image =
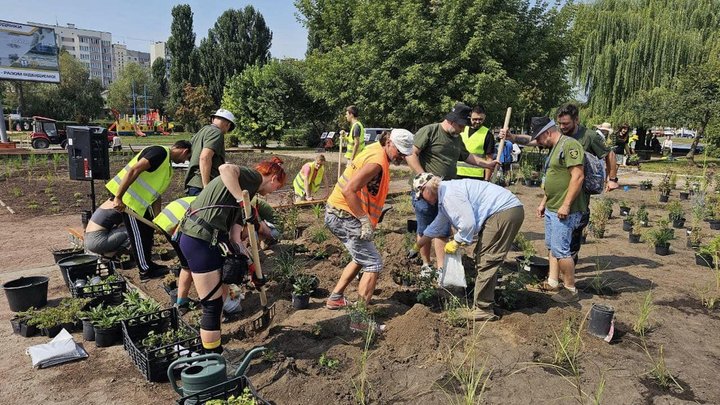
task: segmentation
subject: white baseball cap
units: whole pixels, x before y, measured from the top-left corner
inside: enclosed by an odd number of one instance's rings
[[[236,125],[235,122],[235,118],[233,114],[229,111],[225,109],[221,108],[219,109],[218,109],[216,113],[210,116],[213,118],[217,117],[222,118],[230,122],[232,124],[231,125],[228,132],[229,132],[233,131]]]
[[[414,135],[409,131],[405,129],[392,129],[390,135],[390,139],[396,147],[400,153],[406,156],[413,154],[414,139]]]

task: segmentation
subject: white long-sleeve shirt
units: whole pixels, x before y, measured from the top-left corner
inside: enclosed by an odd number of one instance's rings
[[[496,213],[515,207],[523,205],[516,196],[506,189],[489,182],[470,179],[442,181],[438,191],[438,216],[424,231],[424,236],[433,237],[441,236],[439,230],[447,229],[450,223],[458,230],[453,238],[458,242],[468,244],[472,243],[474,236],[479,233],[488,217]]]

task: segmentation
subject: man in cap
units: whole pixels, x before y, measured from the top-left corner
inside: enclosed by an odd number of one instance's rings
[[[558,128],[556,122],[546,117],[533,117],[531,121],[531,138],[544,147],[551,149],[545,165],[545,171],[543,179],[543,188],[545,195],[536,212],[538,217],[545,217],[545,244],[549,251],[550,269],[548,279],[540,287],[547,291],[559,291],[551,297],[557,302],[568,303],[578,301],[578,295],[575,285],[575,264],[572,256],[571,247],[573,232],[580,227],[583,216],[587,209],[589,197],[582,189],[584,177],[584,148],[578,141],[561,133]],[[559,274],[563,276],[564,288],[559,288]]]
[[[191,141],[193,150],[185,180],[185,191],[187,196],[197,196],[210,181],[219,175],[219,167],[225,163],[225,149],[224,134],[233,131],[236,125],[234,115],[228,110],[221,108],[211,116],[211,124],[205,126],[192,136]],[[189,307],[188,295],[192,281],[191,274],[187,266],[183,266],[178,279],[178,285],[177,304],[182,311],[186,311]]]
[[[415,135],[414,140],[413,153],[406,158],[409,167],[413,169],[416,174],[427,172],[447,180],[457,179],[457,165],[459,161],[483,168],[493,169],[499,163],[495,161],[487,161],[482,157],[469,153],[459,134],[470,124],[471,108],[463,103],[457,103],[442,122],[423,126]],[[433,222],[438,213],[438,208],[413,195],[413,205],[415,210],[417,223],[417,241],[421,238],[426,227]],[[450,236],[450,228],[449,223],[446,228],[439,231],[440,239],[436,239],[433,243],[436,259],[437,269],[441,268],[444,261],[444,253],[445,239]],[[409,253],[408,257],[414,257],[419,252],[423,262],[422,270],[423,274],[431,274],[433,269],[430,263],[430,244],[420,247],[416,244]]]
[[[602,123],[598,128],[597,126],[597,132],[606,142],[609,138],[609,137],[612,133],[613,132],[611,124],[607,122]]]
[[[207,184],[211,180],[219,175],[218,167],[225,163],[225,150],[224,135],[229,132],[233,131],[235,127],[235,117],[230,111],[220,108],[216,113],[211,116],[211,124],[206,125],[197,132],[191,139],[192,146],[193,150],[185,180],[185,191],[188,196],[197,196]]]
[[[403,129],[393,129],[390,133],[384,132],[379,141],[365,148],[344,170],[327,201],[325,220],[325,224],[329,229],[344,245],[352,257],[351,261],[344,269],[326,304],[327,309],[340,309],[350,305],[343,292],[362,268],[363,272],[358,289],[360,300],[369,303],[373,295],[378,276],[383,266],[382,257],[375,247],[373,240],[373,233],[382,214],[382,210],[389,190],[390,174],[390,163],[399,163],[413,152],[413,134]]]

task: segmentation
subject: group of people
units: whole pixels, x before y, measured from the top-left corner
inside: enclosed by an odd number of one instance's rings
[[[498,319],[493,310],[497,273],[523,223],[525,212],[521,201],[506,189],[488,181],[501,162],[495,155],[495,138],[483,124],[486,115],[482,106],[470,107],[458,102],[442,121],[422,127],[414,134],[401,128],[383,132],[378,142],[366,146],[357,107],[351,106],[345,110],[350,127],[347,165],[326,200],[325,225],[344,245],[353,259],[346,265],[325,304],[327,309],[341,309],[351,304],[344,292],[362,269],[358,290],[359,300],[370,303],[384,263],[372,239],[383,211],[390,184],[390,165],[404,162],[416,173],[412,185],[412,200],[417,222],[417,238],[409,257],[419,255],[422,261],[421,273],[443,272],[444,254],[452,254],[475,241],[476,278],[473,306],[462,316],[477,321]],[[201,338],[205,352],[221,352],[220,329],[224,299],[229,293],[222,279],[222,268],[228,254],[241,249],[250,231],[268,239],[278,238],[273,225],[261,208],[251,219],[244,214],[243,191],[247,191],[252,199],[274,192],[285,184],[287,175],[279,158],[263,161],[253,169],[226,163],[223,136],[235,128],[235,117],[222,108],[212,116],[212,121],[187,141],[178,141],[171,147],[149,146],[135,156],[106,186],[113,197],[101,205],[89,222],[86,235],[89,249],[99,253],[112,252],[129,247],[135,257],[143,280],[163,276],[168,270],[150,260],[154,231],[159,229],[177,250],[181,265],[176,306],[187,309],[189,289],[194,282],[202,309]],[[605,143],[600,134],[579,125],[577,106],[565,105],[558,112],[555,121],[547,117],[532,118],[532,135],[514,135],[505,130],[500,132],[500,142],[533,143],[551,149],[546,165],[543,185],[545,196],[535,212],[545,217],[546,241],[550,259],[550,276],[540,285],[543,291],[553,292],[555,301],[570,302],[578,299],[574,283],[574,268],[583,228],[589,223],[589,197],[582,189],[586,151],[605,161],[608,169],[607,190],[618,188],[615,154]],[[297,202],[314,200],[324,180],[325,157],[321,155],[304,165],[292,183]],[[184,182],[186,196],[161,207],[161,196],[172,180],[172,164],[188,160],[190,165]],[[250,270],[251,282],[259,289],[266,282]],[[122,221],[128,231],[124,240],[115,229]],[[435,254],[435,267],[431,262],[431,247]]]

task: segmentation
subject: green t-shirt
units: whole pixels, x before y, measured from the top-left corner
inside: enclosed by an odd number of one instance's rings
[[[584,162],[584,150],[581,144],[577,141],[570,137],[565,136],[561,136],[556,145],[549,154],[544,183],[544,190],[547,197],[546,208],[551,211],[556,212],[562,205],[567,194],[569,184],[571,177],[569,168],[576,166],[582,166]],[[570,212],[586,212],[588,204],[588,195],[581,190],[577,197],[572,203]]]
[[[228,190],[219,176],[211,180],[208,184],[191,204],[189,212],[192,212],[200,208],[215,205],[221,205],[234,207],[208,208],[199,211],[193,216],[204,221],[221,233],[227,233],[233,224],[237,223],[242,217],[242,210],[235,198]],[[241,167],[238,179],[242,189],[248,191],[251,200],[257,192],[262,180],[261,173],[245,167]],[[191,220],[186,219],[182,223],[180,230],[184,234],[211,242],[211,236],[202,226]]]
[[[219,176],[218,167],[225,163],[225,151],[224,138],[220,129],[213,125],[206,125],[191,138],[192,148],[192,154],[189,163],[188,171],[185,180],[185,188],[189,186],[203,188],[202,180],[199,165],[200,154],[204,148],[212,149],[214,153],[211,166],[210,179],[211,180]]]
[[[264,200],[259,198],[255,198],[257,210],[258,210],[259,219],[273,223],[275,222],[275,212],[273,208]]]
[[[425,171],[444,178],[448,180],[456,178],[458,160],[464,161],[468,158],[469,154],[460,136],[453,136],[444,131],[440,123],[436,123],[425,126],[418,130],[414,137],[414,145],[420,150],[419,159],[421,165]]]
[[[594,155],[600,159],[604,159],[610,151],[610,149],[606,144],[604,139],[595,131],[579,125],[578,131],[574,134],[573,138],[577,140],[582,146],[584,150]]]

